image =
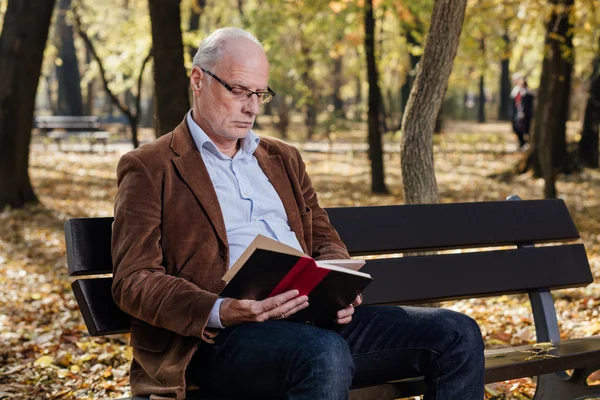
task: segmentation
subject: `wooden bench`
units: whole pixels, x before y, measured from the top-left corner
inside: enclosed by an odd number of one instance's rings
[[[90,152],[95,144],[99,142],[103,144],[105,153],[109,136],[109,132],[102,130],[97,116],[39,116],[35,118],[35,126],[39,129],[42,136],[53,139],[57,144],[60,151],[63,140],[73,137],[88,139],[90,143]]]
[[[369,261],[364,268],[375,279],[364,293],[364,304],[411,304],[511,294],[529,294],[538,342],[553,342],[553,348],[544,356],[531,357],[532,346],[510,347],[486,351],[485,382],[489,383],[524,377],[538,377],[536,399],[580,399],[600,395],[600,386],[587,386],[586,380],[590,374],[600,368],[600,336],[561,341],[551,290],[586,286],[594,281],[583,244],[577,243],[579,235],[563,200],[531,200],[444,204],[333,208],[327,210],[332,221],[352,255],[394,255]],[[97,336],[129,332],[129,317],[118,308],[111,298],[111,277],[90,278],[86,275],[111,273],[111,218],[70,219],[65,225],[69,274],[78,279],[71,284],[90,335]],[[372,387],[352,388],[351,399],[392,399],[422,394],[424,387],[421,377]],[[396,254],[474,248],[482,251],[460,252],[454,251],[428,255]],[[191,391],[188,398],[201,399],[197,392]],[[564,370],[574,370],[573,375],[567,375]]]

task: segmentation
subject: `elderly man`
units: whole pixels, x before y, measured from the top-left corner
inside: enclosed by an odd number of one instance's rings
[[[318,259],[349,258],[347,250],[321,208],[298,150],[276,139],[260,138],[251,130],[261,104],[269,101],[276,94],[268,87],[269,65],[261,45],[251,34],[236,28],[222,28],[211,34],[199,45],[190,79],[195,104],[176,130],[123,156],[118,165],[118,191],[115,202],[115,220],[113,228],[114,297],[118,305],[132,316],[131,343],[134,353],[131,369],[131,387],[134,395],[182,399],[190,382],[207,392],[247,398],[347,399],[350,387],[422,375],[428,384],[426,399],[483,399],[483,346],[479,328],[473,320],[461,314],[442,309],[360,306],[360,296],[326,327],[289,321],[288,317],[308,306],[308,298],[292,291],[261,301],[218,298],[224,286],[221,277],[258,233],[291,245]]]

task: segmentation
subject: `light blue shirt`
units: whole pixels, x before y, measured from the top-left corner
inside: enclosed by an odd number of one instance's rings
[[[303,251],[293,231],[291,231],[282,201],[269,180],[262,170],[253,154],[261,139],[252,131],[241,141],[239,150],[232,158],[221,153],[213,142],[191,117],[191,110],[186,117],[192,136],[205,164],[216,192],[223,215],[229,247],[229,267],[231,267],[257,235],[262,234]],[[213,307],[207,325],[212,328],[223,328],[219,315],[219,308],[223,299],[219,298]]]

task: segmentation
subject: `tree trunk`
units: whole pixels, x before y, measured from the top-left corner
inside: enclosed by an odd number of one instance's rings
[[[308,46],[303,38],[301,38],[301,52],[304,59],[305,65],[301,75],[302,79],[308,90],[309,94],[305,106],[305,124],[307,131],[307,139],[311,140],[316,130],[318,111],[318,98],[317,84],[312,75],[312,71],[314,67],[314,62],[310,55],[312,50]]]
[[[500,97],[498,115],[498,120],[503,121],[510,121],[510,115],[511,97],[510,99],[511,86],[509,66],[510,58],[510,38],[506,32],[503,36],[505,49],[501,61],[500,93]]]
[[[204,10],[206,4],[206,0],[193,0],[191,5],[191,9],[189,23],[189,31],[192,32],[199,30],[200,26],[200,18]],[[189,49],[188,49],[190,57],[193,61],[194,56],[198,49],[198,46],[189,46]]]
[[[555,179],[557,169],[565,171],[569,168],[566,149],[566,124],[568,117],[570,94],[571,78],[573,66],[573,27],[570,22],[570,15],[573,10],[574,0],[551,0],[554,7],[550,20],[547,25],[547,30],[545,44],[546,52],[542,66],[538,104],[536,111],[533,147],[533,156],[538,158],[541,175],[544,179],[545,185],[544,194],[546,198],[556,197]]]
[[[288,130],[291,119],[290,116],[290,107],[287,101],[286,96],[282,96],[275,102],[271,102],[277,104],[277,114],[278,118],[275,124],[276,127],[281,136],[282,139],[287,140],[288,138]]]
[[[180,0],[149,0],[149,8],[151,20],[154,63],[154,81],[155,85],[157,121],[156,138],[171,131],[179,125],[190,108],[189,97],[189,82],[184,65],[183,48],[180,13]]]
[[[481,73],[479,81],[479,87],[478,110],[478,123],[485,123],[486,121],[485,108],[486,99],[485,92],[485,80],[484,73]]]
[[[440,134],[442,133],[443,125],[443,104],[439,109],[435,122],[434,129],[434,134]]]
[[[486,101],[485,90],[485,71],[486,67],[485,62],[485,47],[484,36],[480,40],[480,49],[482,53],[482,59],[483,61],[480,66],[479,92],[478,111],[478,123],[486,123],[485,106]]]
[[[44,50],[46,43],[55,0],[9,0],[4,18],[4,22],[0,38],[0,211],[8,206],[15,208],[22,207],[29,202],[36,202],[37,198],[33,190],[28,173],[29,151],[33,122],[36,92],[41,71]]]
[[[94,115],[94,108],[95,90],[94,81],[95,83],[95,78],[89,80],[87,87],[86,99],[85,106],[85,111],[87,115]],[[90,53],[89,49],[86,48],[86,63],[89,67],[92,61],[92,57]]]
[[[345,118],[344,105],[343,100],[341,96],[341,88],[343,84],[343,57],[340,53],[333,59],[333,72],[332,76],[333,94],[333,101],[334,111],[336,118]]]
[[[416,56],[409,52],[410,68],[406,75],[405,81],[401,89],[402,103],[402,109],[405,110],[416,75],[416,69],[418,64],[420,60],[420,56]],[[412,30],[409,30],[406,35],[407,44],[409,44],[409,47],[418,46],[418,43],[413,34]]]
[[[375,29],[375,21],[373,15],[373,4],[372,0],[365,1],[365,49],[369,87],[368,108],[368,129],[369,157],[371,164],[371,189],[373,193],[389,193],[385,183],[383,156],[382,136],[380,128],[379,113],[381,101],[381,94],[378,82],[378,74],[375,56],[375,45],[374,41]]]
[[[438,199],[437,185],[435,177],[433,153],[433,134],[435,119],[439,112],[448,83],[458,45],[464,18],[467,0],[436,0],[431,19],[431,24],[423,54],[418,67],[416,79],[413,85],[403,119],[402,129],[401,158],[404,198],[406,203],[436,203]]]
[[[599,140],[600,118],[600,54],[597,54],[594,61],[593,68],[593,72],[590,81],[589,96],[587,102],[581,135],[581,138],[578,144],[578,150],[579,160],[582,164],[594,168],[599,168]]]
[[[59,111],[61,115],[68,115],[79,116],[83,115],[83,104],[80,83],[81,79],[78,60],[75,52],[74,41],[73,27],[67,20],[67,13],[71,6],[71,0],[59,0],[58,5],[58,17],[57,15],[58,31],[60,40],[58,56],[61,61],[56,67],[56,71],[58,80],[59,102]]]
[[[360,74],[356,74],[355,85],[354,108],[354,121],[362,121],[362,109],[361,105],[362,101],[362,80]]]

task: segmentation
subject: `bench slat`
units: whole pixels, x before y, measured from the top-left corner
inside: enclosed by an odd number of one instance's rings
[[[111,243],[112,233],[112,217],[106,217],[104,218],[80,218],[68,220],[64,225],[68,267],[69,275],[76,276],[95,274],[103,274],[112,273]]]
[[[518,243],[568,241],[579,239],[579,235],[566,206],[561,199],[532,200],[439,204],[331,208],[327,209],[332,224],[337,230],[352,255],[380,254],[418,250],[436,250],[458,248],[496,246]]]
[[[538,289],[542,290],[569,287],[585,286],[593,281],[583,245],[578,244],[556,247],[525,248],[516,250],[412,257],[372,260],[363,268],[375,278],[363,293],[365,305],[382,304],[409,304],[465,298],[492,296],[497,294],[524,293]],[[118,308],[112,298],[110,287],[112,278],[78,279],[73,284],[73,290],[91,335],[99,335],[129,331],[129,317]],[[563,272],[564,267],[570,271],[567,277]],[[416,286],[415,282],[427,282]]]
[[[82,279],[72,282],[72,289],[82,314],[85,323],[91,336],[99,336],[129,332],[130,328],[130,316],[118,308],[112,296],[111,291],[112,278],[98,278],[96,279]]]
[[[543,357],[534,357],[529,360],[525,360],[534,354],[522,351],[533,351],[532,346],[520,346],[513,349],[499,349],[486,352],[486,383],[502,381],[521,377],[534,376],[562,371],[571,369],[591,367],[600,365],[600,335],[585,338],[562,341],[553,345],[556,349],[549,352],[553,357],[549,358]]]
[[[387,259],[369,260],[362,270],[371,274],[373,281],[363,292],[365,304],[406,304],[448,300],[462,298],[481,297],[505,294],[525,293],[537,289],[555,289],[584,286],[594,281],[583,244],[568,245],[493,251],[406,257]]]

